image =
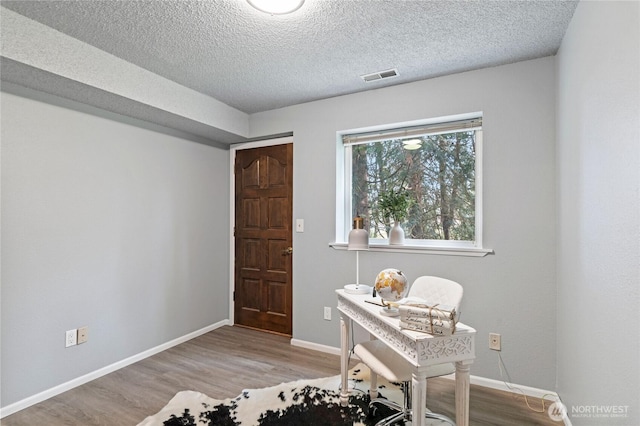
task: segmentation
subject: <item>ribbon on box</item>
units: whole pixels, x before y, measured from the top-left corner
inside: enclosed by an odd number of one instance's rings
[[[433,329],[434,323],[433,325],[434,320],[432,314],[435,309],[438,314],[438,318],[441,318],[444,314],[445,313],[436,307],[440,304],[436,304],[436,305],[428,307],[429,315],[430,334],[433,334]],[[455,332],[455,322],[453,322],[452,333]],[[455,309],[453,312],[453,318],[455,318]]]

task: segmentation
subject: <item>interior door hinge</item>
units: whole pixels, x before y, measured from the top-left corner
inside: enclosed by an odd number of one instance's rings
[[[233,301],[235,301],[235,293],[236,293],[234,289],[233,294]]]

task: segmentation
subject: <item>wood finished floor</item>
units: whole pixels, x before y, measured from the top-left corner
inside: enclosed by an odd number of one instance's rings
[[[225,326],[71,390],[0,420],[1,426],[17,426],[100,425],[117,426],[134,425],[158,411],[180,390],[197,390],[213,398],[221,399],[237,396],[244,388],[259,388],[299,379],[309,379],[339,374],[339,357],[290,345],[289,338],[238,327]],[[522,397],[515,398],[512,394],[471,385],[470,425],[524,426],[529,425],[558,425],[544,413],[535,413],[527,408]],[[428,383],[429,409],[454,417],[454,382],[447,379],[430,379]]]

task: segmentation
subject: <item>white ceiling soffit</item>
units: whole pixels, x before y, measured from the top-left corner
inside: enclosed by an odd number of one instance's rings
[[[182,97],[172,98],[168,106],[154,99],[151,106],[242,138],[247,136],[244,121],[249,121],[239,113],[248,114],[346,94],[556,54],[578,1],[544,0],[519,1],[359,0],[306,0],[301,8],[289,15],[268,15],[255,10],[246,0],[172,1],[139,0],[135,1],[2,1],[2,56],[14,61],[14,68],[24,64],[58,75],[51,63],[56,57],[48,57],[46,67],[5,55],[5,45],[19,44],[5,29],[5,14],[10,10],[111,55],[114,62],[123,61],[132,64],[139,76],[144,70],[161,78],[165,86],[196,99],[200,93],[199,101],[214,104],[218,101],[230,109],[215,105],[224,114],[219,123],[206,122],[197,111],[187,111],[191,102]],[[361,76],[391,69],[397,70],[398,76],[365,83]],[[118,96],[131,99],[143,105],[148,102],[127,94],[115,92]],[[105,82],[97,75],[106,71],[95,67],[92,78]],[[111,90],[79,79],[85,86]],[[68,62],[69,58],[59,57],[58,62],[67,61],[67,68],[78,64]],[[119,74],[118,79],[128,80],[129,74]],[[15,81],[28,87],[29,81]],[[29,46],[18,46],[26,52]]]
[[[211,146],[226,149],[229,144],[247,140],[244,137],[165,110],[152,105],[146,104],[63,77],[1,57],[0,62],[0,75],[2,75],[2,91],[58,105],[64,107],[134,125]]]

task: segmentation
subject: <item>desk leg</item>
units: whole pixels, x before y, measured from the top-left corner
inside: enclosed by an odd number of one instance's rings
[[[426,408],[427,381],[426,376],[427,375],[425,371],[417,371],[412,374],[412,399],[411,403],[412,413],[412,425],[426,426],[426,420],[425,416]]]
[[[456,424],[459,426],[469,426],[469,400],[470,378],[470,366],[473,361],[456,361],[455,384],[455,395],[456,417]]]
[[[340,316],[341,339],[341,383],[340,402],[341,406],[347,406],[349,401],[348,373],[349,365],[349,356],[348,358],[350,335],[351,331],[350,328],[349,319],[342,315]]]

